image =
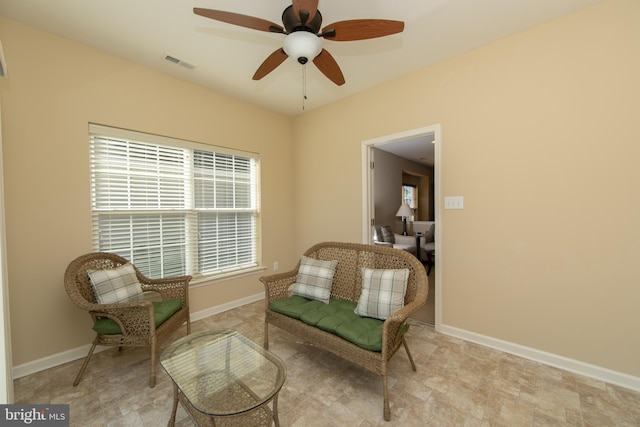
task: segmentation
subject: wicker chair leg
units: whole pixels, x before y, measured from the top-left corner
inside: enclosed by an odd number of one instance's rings
[[[383,403],[384,419],[386,421],[390,421],[390,409],[388,391],[388,379],[386,373],[382,375],[383,381],[383,387],[384,405]]]
[[[409,350],[408,346],[405,339],[403,337],[403,344],[408,356],[410,362],[413,370],[414,372],[418,370],[417,369],[411,354]]]
[[[264,328],[264,342],[263,346],[265,350],[267,350],[269,349],[268,330],[268,322],[265,321]]]
[[[151,353],[151,370],[149,384],[149,388],[154,388],[156,383],[156,364],[157,344],[157,340],[154,335],[151,339],[150,351]]]
[[[78,385],[80,381],[81,377],[87,366],[92,356],[97,344],[98,343],[94,340],[90,349],[77,375],[73,384],[74,387]]]

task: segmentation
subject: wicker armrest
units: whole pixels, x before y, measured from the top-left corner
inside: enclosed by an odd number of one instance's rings
[[[426,294],[421,295],[420,291],[415,300],[404,306],[400,309],[391,314],[388,318],[390,320],[404,323],[408,319],[409,315],[422,306],[426,301]]]
[[[409,314],[414,310],[406,310],[407,306],[402,309],[395,312],[384,321],[383,328],[383,346],[390,350],[396,347],[402,339],[404,327]]]
[[[150,279],[144,276],[138,277],[144,292],[149,291],[158,292],[161,296],[163,301],[179,298],[183,300],[185,304],[188,299],[188,287],[192,277],[187,275],[188,276],[181,276],[159,279]]]
[[[116,322],[125,335],[131,331],[151,331],[155,328],[153,304],[148,301],[131,302],[112,304],[94,304],[90,312],[95,321],[100,318],[106,317]]]
[[[267,307],[272,301],[285,298],[290,295],[289,289],[292,284],[294,284],[297,276],[297,267],[296,269],[288,272],[272,275],[259,277],[259,280],[265,285],[266,299]]]
[[[405,305],[400,309],[391,314],[385,321],[383,328],[383,336],[386,336],[388,348],[393,348],[402,338],[402,333],[403,327],[407,320],[410,314],[422,306],[426,302],[428,289],[425,285],[418,288],[418,292],[414,300]]]

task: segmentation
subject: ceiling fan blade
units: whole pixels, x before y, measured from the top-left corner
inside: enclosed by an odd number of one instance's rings
[[[339,66],[333,57],[329,53],[326,49],[322,49],[321,53],[314,58],[313,62],[317,67],[326,77],[339,86],[343,85],[346,82]]]
[[[217,10],[201,8],[194,8],[193,12],[198,15],[219,21],[243,27],[262,31],[280,33],[284,33],[283,27],[270,21],[250,16],[229,12]]]
[[[293,0],[292,4],[295,16],[303,25],[308,22],[312,21],[316,14],[318,6],[318,0]],[[303,23],[300,11],[302,10],[308,12],[308,18]]]
[[[357,19],[337,22],[329,25],[322,29],[322,35],[329,40],[338,41],[352,41],[369,39],[382,37],[402,32],[404,28],[404,22],[391,20],[369,19]]]
[[[266,58],[256,71],[253,76],[253,80],[260,80],[276,68],[288,58],[288,56],[281,47]]]

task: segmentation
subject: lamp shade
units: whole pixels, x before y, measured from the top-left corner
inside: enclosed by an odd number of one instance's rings
[[[311,32],[303,31],[296,31],[286,36],[283,42],[283,49],[287,55],[297,60],[299,63],[304,64],[309,60],[313,60],[321,51],[322,47],[322,42],[321,38]]]
[[[411,208],[406,204],[402,204],[398,210],[395,216],[408,217],[413,215],[413,212]]]

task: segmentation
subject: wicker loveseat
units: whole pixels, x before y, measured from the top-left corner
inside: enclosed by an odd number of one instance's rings
[[[428,290],[427,276],[424,267],[415,256],[405,251],[381,246],[349,243],[327,242],[317,244],[305,251],[304,256],[312,259],[330,261],[337,260],[337,265],[331,286],[329,305],[314,300],[301,305],[296,305],[296,297],[300,302],[300,297],[291,295],[291,287],[296,283],[300,261],[293,271],[259,278],[265,284],[266,304],[264,347],[269,348],[268,324],[274,325],[293,334],[305,341],[345,359],[381,376],[383,381],[384,419],[390,421],[387,369],[388,363],[402,345],[405,349],[414,372],[416,367],[406,343],[405,334],[408,328],[407,319],[410,314],[426,302]],[[356,344],[324,326],[318,327],[301,320],[295,313],[297,307],[315,307],[317,312],[336,304],[348,307],[349,312],[342,311],[341,316],[358,316],[353,314],[354,308],[361,297],[363,266],[367,269],[386,270],[408,269],[408,277],[403,307],[390,315],[384,320],[365,318],[361,320],[381,332],[377,338],[374,329],[368,336],[368,342]],[[284,305],[289,301],[293,301],[294,305],[289,314],[273,310],[279,305]]]

